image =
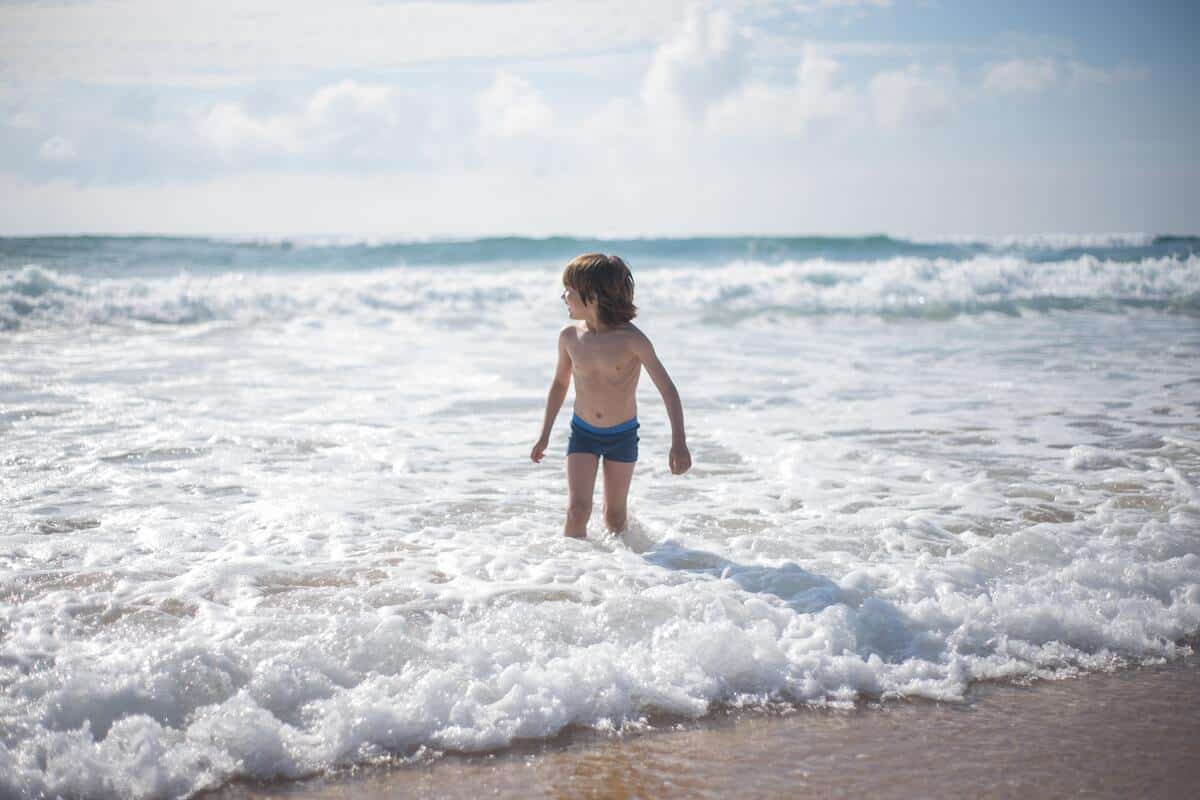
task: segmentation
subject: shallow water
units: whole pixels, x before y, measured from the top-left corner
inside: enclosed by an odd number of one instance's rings
[[[426,750],[475,752],[555,735],[568,725],[614,730],[660,714],[700,717],[720,708],[962,698],[976,681],[1054,675],[1182,657],[1200,626],[1200,329],[1192,312],[1200,286],[1200,258],[1150,255],[1127,264],[1086,255],[1046,263],[1005,254],[960,260],[904,256],[881,261],[665,263],[637,272],[640,321],[682,392],[695,468],[684,478],[669,475],[666,416],[649,380],[640,388],[641,457],[631,493],[632,530],[613,538],[594,520],[588,542],[562,539],[564,419],[542,466],[530,462],[563,315],[554,263],[327,271],[101,276],[25,264],[5,274],[15,322],[0,344],[0,788],[19,795],[179,796],[241,778],[294,778]]]

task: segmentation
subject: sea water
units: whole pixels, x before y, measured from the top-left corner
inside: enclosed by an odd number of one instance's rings
[[[236,780],[301,777],[374,761],[496,749],[577,726],[618,731],[722,709],[962,698],[974,681],[1048,678],[1177,658],[1196,644],[1200,612],[1200,239],[1116,235],[932,241],[860,238],[626,240],[518,239],[431,242],[66,238],[0,239],[0,796],[179,797]],[[640,385],[641,455],[631,490],[629,531],[605,532],[598,509],[585,542],[563,538],[565,407],[543,464],[530,463],[565,315],[559,273],[570,256],[593,249],[626,255],[637,279],[638,320],[682,393],[694,469],[680,478],[667,469],[671,429],[651,382]]]

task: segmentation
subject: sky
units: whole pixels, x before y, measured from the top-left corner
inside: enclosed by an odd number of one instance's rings
[[[67,3],[0,0],[0,236],[63,233],[435,237],[457,236],[810,234],[919,236],[1113,232],[1200,234],[1200,47],[1200,3],[904,0],[525,2],[75,0]]]

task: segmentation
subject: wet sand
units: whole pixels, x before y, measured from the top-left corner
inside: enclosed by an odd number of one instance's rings
[[[205,796],[210,800],[351,800],[414,797],[462,798],[497,797],[846,797],[1185,797],[1200,794],[1200,656],[1174,663],[1023,686],[994,684],[975,687],[965,703],[896,702],[848,711],[799,710],[782,715],[744,714],[663,726],[653,731],[613,738],[580,731],[490,756],[451,755],[419,766],[359,769],[352,773],[287,784],[236,786]]]

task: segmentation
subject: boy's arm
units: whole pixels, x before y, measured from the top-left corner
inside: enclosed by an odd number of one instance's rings
[[[539,464],[548,445],[551,429],[567,393],[571,378],[571,360],[566,344],[566,338],[571,329],[567,327],[561,332],[558,341],[558,358],[554,378],[548,393],[541,435],[533,447],[530,456],[532,461]]]
[[[672,430],[672,443],[669,458],[669,465],[673,474],[683,474],[691,467],[691,457],[686,441],[682,404],[676,387],[655,352],[653,346],[647,337],[639,332],[634,338],[634,350],[663,399]]]

